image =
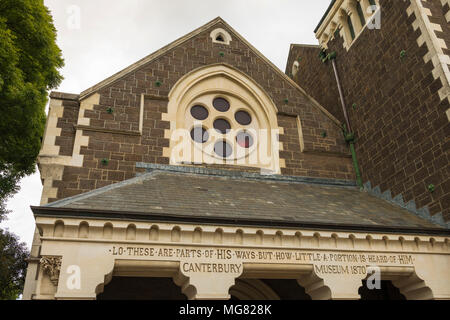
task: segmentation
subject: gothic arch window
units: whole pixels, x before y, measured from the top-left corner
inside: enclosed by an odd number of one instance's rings
[[[169,95],[168,113],[163,115],[163,119],[171,122],[170,129],[166,133],[166,137],[171,139],[169,147],[164,149],[164,155],[170,158],[170,163],[174,165],[194,165],[205,164],[234,165],[258,168],[275,173],[280,173],[278,137],[277,110],[271,99],[255,81],[239,71],[223,64],[202,67],[184,76],[174,87]]]
[[[218,29],[214,29],[210,34],[211,40],[212,38],[213,43],[217,43],[222,44],[229,45],[232,40],[230,33],[225,30],[221,28],[216,28]]]
[[[380,20],[380,9],[379,0],[342,0],[340,3],[340,7],[336,9],[336,12],[326,25],[321,25],[316,35],[322,47],[327,48],[327,44],[330,39],[333,39],[337,36],[336,31],[344,37],[344,46],[348,51],[352,44],[366,28],[370,29],[379,28]]]

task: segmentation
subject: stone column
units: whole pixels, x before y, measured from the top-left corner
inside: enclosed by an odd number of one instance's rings
[[[348,15],[350,16],[354,28],[355,34],[355,36],[358,36],[358,34],[362,29],[364,27],[361,23],[358,12],[356,6],[358,1],[354,0],[349,0],[348,2],[348,6],[346,10]]]
[[[353,40],[352,39],[350,30],[349,26],[347,22],[348,15],[346,11],[342,9],[340,9],[338,15],[339,15],[338,22],[339,20],[339,25],[343,31],[346,47],[349,47]]]

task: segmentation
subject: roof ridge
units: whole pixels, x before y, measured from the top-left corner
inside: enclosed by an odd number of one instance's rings
[[[185,166],[179,166],[158,164],[139,162],[135,164],[137,168],[145,169],[149,172],[166,172],[177,173],[192,174],[219,177],[241,178],[246,179],[259,180],[277,182],[305,183],[329,186],[356,187],[356,182],[348,180],[331,179],[297,176],[293,176],[273,174],[262,174],[251,172],[218,169],[201,167]]]

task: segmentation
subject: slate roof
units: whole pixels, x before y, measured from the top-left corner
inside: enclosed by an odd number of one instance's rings
[[[338,182],[333,185],[330,181],[278,176],[264,176],[253,174],[244,175],[235,173],[221,174],[225,171],[190,170],[178,171],[156,170],[132,179],[86,193],[54,202],[43,207],[33,208],[34,212],[61,210],[76,212],[107,212],[120,214],[121,218],[132,215],[143,218],[160,217],[182,217],[186,219],[219,219],[225,222],[257,221],[261,224],[278,225],[290,224],[345,227],[346,226],[376,228],[395,230],[400,229],[445,229],[388,202],[370,195],[357,189],[352,183]]]

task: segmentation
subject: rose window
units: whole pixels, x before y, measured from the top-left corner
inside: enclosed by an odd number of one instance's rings
[[[195,146],[211,157],[222,159],[237,159],[246,157],[256,148],[259,125],[258,121],[252,110],[246,102],[236,97],[229,95],[205,94],[195,99],[191,105],[186,111],[186,123],[190,128],[190,137]]]

